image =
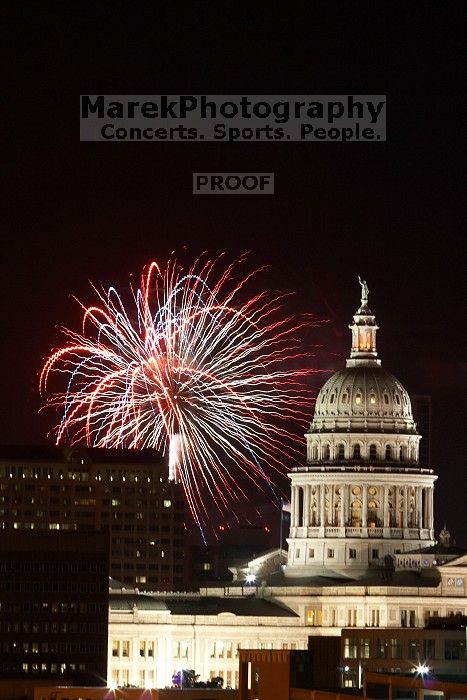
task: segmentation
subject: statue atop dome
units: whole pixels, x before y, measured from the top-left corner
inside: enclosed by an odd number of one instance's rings
[[[362,306],[366,306],[368,302],[369,290],[368,286],[365,280],[362,281],[360,276],[358,276],[358,279],[360,284],[362,288],[361,295],[361,304]]]

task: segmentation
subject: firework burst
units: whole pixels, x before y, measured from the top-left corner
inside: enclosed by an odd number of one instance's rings
[[[290,428],[291,424],[304,425],[312,400],[305,379],[311,372],[297,336],[300,328],[314,322],[309,317],[297,322],[282,313],[286,294],[269,292],[249,293],[249,287],[262,268],[239,275],[247,256],[224,266],[222,256],[212,260],[203,255],[185,270],[173,255],[163,267],[153,262],[143,270],[140,287],[131,286],[131,297],[126,305],[116,289],[94,288],[98,303],[84,307],[81,333],[62,327],[61,332],[67,341],[47,358],[40,374],[40,391],[46,395],[53,375],[66,385],[65,391],[49,394],[44,407],[59,408],[63,417],[53,431],[57,443],[87,444],[94,447],[155,448],[168,455],[169,477],[181,482],[194,520],[202,530],[212,508],[203,494],[209,493],[218,510],[224,511],[246,496],[236,480],[242,473],[263,491],[272,485],[275,471],[283,475],[302,454],[301,440]]]

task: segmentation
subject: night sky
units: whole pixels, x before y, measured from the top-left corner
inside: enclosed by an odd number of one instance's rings
[[[308,334],[307,342],[317,348],[316,367],[333,370],[342,367],[350,346],[349,322],[359,303],[358,273],[369,282],[371,308],[379,322],[378,351],[384,367],[395,374],[411,393],[431,394],[433,405],[433,464],[439,476],[435,495],[436,529],[446,522],[459,544],[467,542],[465,531],[465,257],[464,179],[465,109],[462,68],[463,35],[457,5],[390,3],[305,3],[291,7],[260,4],[241,10],[236,3],[127,4],[117,3],[14,3],[3,4],[4,117],[1,299],[2,353],[0,444],[46,443],[51,418],[41,414],[37,377],[43,358],[58,341],[57,325],[79,328],[80,312],[72,294],[86,302],[94,300],[89,281],[127,286],[130,273],[138,277],[144,264],[186,247],[193,258],[203,250],[235,256],[249,249],[253,263],[270,265],[262,285],[296,293],[291,303],[294,313],[311,312],[331,323]],[[79,94],[271,94],[275,95],[388,94],[387,143],[79,143]],[[275,172],[275,196],[192,196],[192,172]]]

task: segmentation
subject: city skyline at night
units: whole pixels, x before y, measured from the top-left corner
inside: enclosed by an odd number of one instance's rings
[[[361,693],[372,671],[427,676],[465,674],[467,601],[466,471],[464,426],[467,391],[466,336],[464,97],[465,9],[459,4],[295,3],[34,3],[17,0],[2,6],[4,172],[0,269],[0,573],[0,700],[68,698],[164,697],[197,676],[210,691],[179,690],[189,697],[269,698],[274,684],[279,699],[332,685],[335,692]]]
[[[466,483],[462,460],[463,434],[452,426],[463,421],[466,394],[463,260],[461,254],[463,211],[460,105],[460,66],[457,56],[462,44],[455,12],[426,7],[422,13],[381,6],[362,13],[345,6],[337,13],[316,4],[309,17],[292,8],[285,22],[273,7],[245,15],[235,9],[185,8],[184,22],[166,7],[155,22],[150,11],[109,13],[102,7],[77,11],[69,18],[61,11],[34,6],[23,12],[20,5],[10,7],[4,46],[9,57],[5,116],[10,129],[5,155],[8,171],[5,187],[1,312],[3,330],[1,445],[50,444],[51,419],[39,411],[38,375],[49,350],[60,342],[59,326],[80,327],[80,311],[72,296],[92,304],[92,283],[125,287],[151,259],[167,259],[172,251],[184,251],[191,260],[206,250],[213,256],[225,251],[234,258],[249,250],[253,266],[267,265],[265,287],[291,293],[287,311],[294,315],[309,313],[330,322],[304,332],[304,344],[314,354],[313,365],[330,373],[341,367],[347,352],[347,323],[352,313],[358,274],[368,281],[382,330],[379,335],[380,355],[411,394],[431,396],[431,459],[439,475],[436,490],[436,532],[446,523],[458,541],[465,541],[463,511]],[[186,91],[191,94],[248,95],[387,95],[387,140],[383,143],[200,143],[95,143],[79,141],[79,94],[172,94]],[[193,196],[193,172],[252,172],[275,173],[275,195]],[[327,374],[314,376],[307,387],[316,396]],[[314,412],[311,401],[307,419],[296,428],[302,434]],[[134,52],[126,41],[131,34],[139,49]]]

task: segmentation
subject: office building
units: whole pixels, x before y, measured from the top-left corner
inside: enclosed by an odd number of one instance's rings
[[[77,447],[0,447],[0,531],[25,530],[82,531],[102,531],[108,533],[110,575],[124,586],[165,590],[185,588],[185,505],[181,485],[168,481],[166,466],[157,452],[153,450],[92,449]]]

